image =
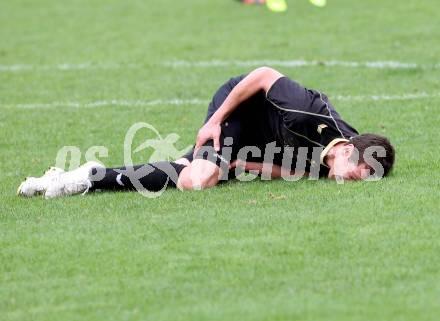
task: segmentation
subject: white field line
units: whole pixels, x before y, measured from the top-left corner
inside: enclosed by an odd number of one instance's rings
[[[358,68],[381,69],[440,69],[440,63],[432,65],[425,65],[416,63],[412,63],[395,61],[374,61],[364,62],[350,61],[330,60],[326,61],[310,60],[220,60],[198,61],[192,61],[178,60],[164,63],[165,66],[176,68],[187,68],[196,67],[200,68],[221,67],[253,67],[262,66],[285,67],[295,68],[302,67],[311,67],[315,66],[334,67]]]
[[[142,65],[127,63],[95,63],[86,62],[77,64],[67,63],[62,63],[50,65],[43,65],[21,64],[4,65],[0,65],[0,73],[13,72],[11,73],[18,72],[49,71],[54,70],[62,71],[89,70],[97,70],[120,69],[142,69]]]
[[[178,60],[160,63],[161,66],[176,68],[197,68],[226,67],[256,67],[266,65],[276,67],[287,67],[291,68],[321,66],[328,67],[357,68],[380,69],[440,69],[440,63],[430,65],[407,62],[393,61],[369,61],[365,62],[334,60],[303,60],[219,60],[197,61]],[[13,73],[43,71],[64,71],[87,70],[135,69],[141,69],[145,68],[145,64],[123,63],[99,63],[85,62],[83,63],[66,63],[38,65],[32,64],[22,64],[0,65],[0,73]]]
[[[35,103],[13,104],[4,104],[0,103],[0,108],[31,109],[36,109],[59,108],[65,107],[72,108],[82,108],[115,107],[137,107],[160,106],[173,106],[208,105],[209,100],[201,99],[195,98],[197,99],[174,99],[138,100],[120,100],[116,99],[110,100],[101,100],[89,102],[67,101],[59,101],[47,103]],[[367,101],[395,101],[416,100],[423,99],[440,98],[440,93],[432,93],[420,92],[420,93],[397,95],[381,95],[359,96],[341,95],[330,97],[330,101],[350,101],[354,102]]]

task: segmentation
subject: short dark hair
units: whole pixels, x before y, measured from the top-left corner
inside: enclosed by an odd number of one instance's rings
[[[380,135],[370,133],[366,133],[351,138],[348,143],[348,144],[352,143],[359,153],[359,163],[366,163],[365,157],[364,153],[367,148],[375,146],[379,146],[384,148],[386,153],[384,157],[378,156],[375,150],[370,157],[374,159],[382,165],[384,171],[383,176],[387,176],[391,170],[393,166],[395,159],[395,149],[391,144],[388,138]],[[374,176],[374,169],[370,167],[370,174]]]

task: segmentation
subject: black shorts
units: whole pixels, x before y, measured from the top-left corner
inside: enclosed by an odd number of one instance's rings
[[[200,149],[195,157],[197,159],[204,159],[212,162],[224,170],[222,172],[228,172],[230,162],[236,160],[238,153],[243,146],[257,146],[260,148],[264,146],[267,139],[261,135],[262,123],[264,126],[264,106],[261,106],[264,99],[264,92],[262,92],[244,102],[221,124],[220,147],[220,151],[216,152],[214,149],[212,140],[207,141]],[[219,88],[209,105],[205,123],[206,123],[223,103],[233,89],[245,76],[245,75],[230,79],[230,80]],[[187,159],[191,162],[193,159],[194,148],[182,157]],[[257,161],[261,162],[263,159],[257,158],[247,157],[247,160]]]
[[[236,159],[237,148],[241,145],[240,140],[242,136],[243,125],[242,112],[234,112],[221,124],[220,147],[220,151],[216,152],[213,147],[213,141],[211,140],[207,141],[200,149],[198,153],[195,157],[197,159],[205,159],[210,161],[221,167],[225,166],[227,168],[230,162]],[[213,97],[208,107],[207,115],[204,122],[205,124],[223,103],[233,89],[245,76],[241,76],[231,79],[219,88]],[[225,146],[230,147],[235,151],[229,156],[224,157],[223,154]],[[194,148],[182,157],[192,161],[193,159]]]

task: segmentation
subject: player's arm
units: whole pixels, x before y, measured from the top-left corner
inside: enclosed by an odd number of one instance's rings
[[[278,79],[283,76],[280,72],[268,67],[260,67],[250,73],[241,81],[234,88],[219,108],[208,121],[199,131],[197,137],[195,149],[196,150],[202,146],[207,141],[211,139],[213,140],[215,150],[218,151],[220,148],[219,139],[221,131],[220,124],[244,101],[263,89],[266,93]]]
[[[266,163],[252,162],[248,162],[240,160],[235,160],[230,164],[229,168],[232,169],[238,167],[243,169],[246,171],[253,171],[266,177],[275,178],[285,177],[289,176],[294,175],[294,171],[289,170],[282,167],[278,165]]]

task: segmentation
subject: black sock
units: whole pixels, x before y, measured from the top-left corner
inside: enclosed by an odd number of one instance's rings
[[[178,177],[180,173],[186,166],[172,162],[161,161],[153,163],[129,167],[109,168],[105,169],[105,174],[103,178],[98,180],[92,180],[92,186],[91,190],[145,190],[153,192],[159,191],[167,187],[176,187]],[[93,175],[99,176],[99,171],[95,169],[92,172]]]

